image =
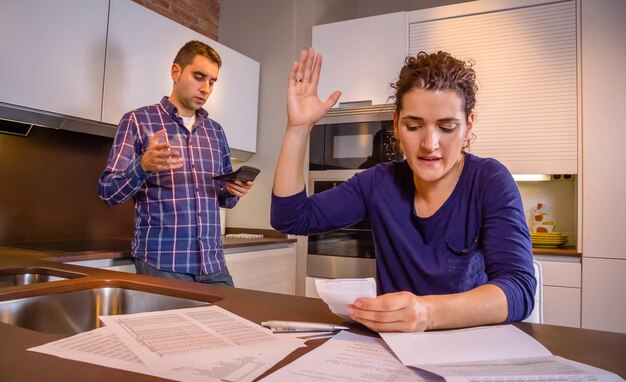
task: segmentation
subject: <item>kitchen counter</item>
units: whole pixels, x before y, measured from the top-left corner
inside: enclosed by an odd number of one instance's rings
[[[75,273],[83,277],[59,281],[22,286],[0,288],[0,301],[32,296],[101,287],[120,287],[210,302],[257,323],[273,319],[279,319],[322,322],[342,324],[342,320],[330,312],[323,301],[316,299],[179,281],[50,262],[43,253],[17,248],[0,248],[0,273],[5,269],[55,270]],[[54,357],[25,350],[61,338],[65,335],[44,334],[0,322],[0,381],[19,381],[44,380],[48,382],[74,380],[79,375],[82,380],[95,380],[155,381],[154,377]],[[626,376],[626,366],[623,362],[623,351],[626,347],[626,334],[622,334],[537,324],[517,323],[515,325],[544,344],[554,354],[616,372],[622,376]],[[325,340],[312,340],[307,342],[308,347],[299,349],[275,366],[270,372],[284,365],[321,344]],[[353,331],[363,334],[376,335],[359,325],[348,324]]]
[[[0,244],[0,250],[5,252],[14,249],[22,249],[21,255],[31,258],[35,257],[41,259],[56,262],[83,261],[109,259],[130,258],[130,249],[132,238],[128,238],[115,238],[107,240],[79,240],[47,241],[20,243],[10,243]],[[263,234],[263,238],[250,238],[222,237],[223,247],[227,253],[235,250],[258,246],[291,244],[296,242],[296,238],[290,238],[276,231],[270,230],[238,228],[227,228],[226,234],[238,234],[242,233]]]
[[[533,255],[538,256],[560,256],[581,258],[583,253],[578,252],[574,247],[552,248],[548,248],[532,247]]]

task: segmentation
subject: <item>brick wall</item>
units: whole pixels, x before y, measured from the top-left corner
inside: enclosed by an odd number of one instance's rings
[[[193,30],[214,40],[218,41],[218,28],[220,5],[218,0],[133,0],[133,1]]]

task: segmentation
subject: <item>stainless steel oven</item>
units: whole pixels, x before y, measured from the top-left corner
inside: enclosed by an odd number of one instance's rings
[[[393,137],[393,105],[332,109],[312,130],[310,144],[309,181],[308,187],[310,193],[320,193],[340,184],[358,172],[382,162],[402,159],[403,157]],[[308,240],[307,277],[332,278],[350,278],[371,277],[375,275],[375,256],[370,221],[366,220],[348,227],[319,235],[309,235]]]
[[[375,273],[375,258],[372,234],[369,219],[345,228],[317,235],[308,235],[307,276],[323,278],[350,278],[373,277]],[[309,190],[315,193],[323,192],[340,184],[360,170],[335,170],[331,171],[309,172]]]

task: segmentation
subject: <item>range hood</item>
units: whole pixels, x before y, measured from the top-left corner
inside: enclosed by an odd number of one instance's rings
[[[117,126],[112,124],[74,117],[11,104],[0,102],[0,133],[5,133],[15,135],[27,136],[32,126],[36,126],[66,130],[82,133],[113,138],[117,130]],[[254,153],[230,147],[232,159],[243,162],[247,161]]]
[[[0,120],[10,121],[13,127],[8,131],[3,131],[0,124],[0,132],[5,132],[11,134],[26,135],[29,128],[31,125],[56,129],[60,129],[89,134],[114,138],[117,129],[116,125],[53,113],[16,105],[0,102]],[[20,130],[27,132],[24,134],[20,134]],[[21,123],[22,128],[18,127]]]

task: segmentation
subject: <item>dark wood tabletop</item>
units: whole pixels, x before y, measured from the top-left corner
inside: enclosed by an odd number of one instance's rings
[[[343,324],[342,319],[331,313],[325,303],[318,299],[223,287],[116,272],[50,262],[33,258],[27,260],[22,256],[7,252],[0,259],[0,272],[9,268],[41,269],[50,268],[82,273],[84,277],[40,285],[0,288],[0,301],[24,297],[106,286],[128,288],[181,297],[210,301],[234,313],[257,323],[274,319],[320,322]],[[161,379],[149,376],[55,357],[25,350],[31,347],[44,344],[67,336],[41,333],[0,322],[0,381],[31,381],[44,380],[48,382],[74,380],[105,381],[152,381]],[[626,334],[539,324],[515,323],[516,326],[540,342],[555,355],[611,371],[626,378]],[[312,340],[307,342],[307,347],[298,349],[270,370],[269,373],[285,365],[322,344],[326,340]],[[348,324],[350,330],[357,333],[375,336],[376,334],[357,324]]]

